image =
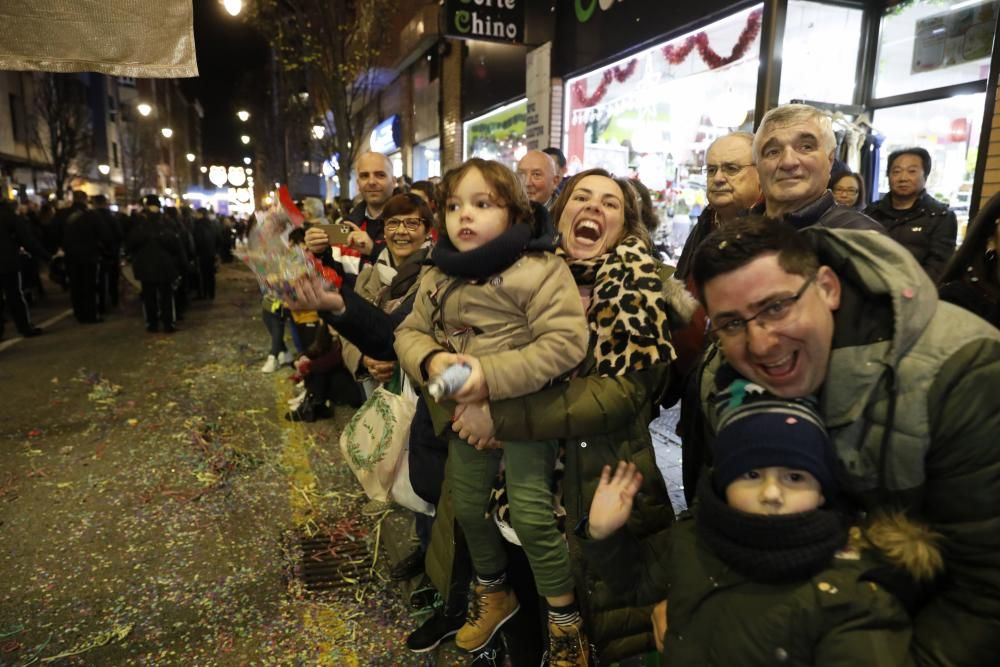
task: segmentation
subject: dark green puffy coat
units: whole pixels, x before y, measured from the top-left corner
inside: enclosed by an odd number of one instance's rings
[[[826,569],[806,580],[777,584],[756,583],[727,566],[697,536],[694,519],[688,517],[677,522],[672,528],[669,542],[661,552],[636,543],[621,531],[603,541],[582,540],[588,559],[610,572],[617,587],[639,597],[648,591],[668,590],[667,629],[663,650],[664,664],[673,667],[843,666],[892,667],[909,664],[910,620],[901,603],[880,585],[865,579],[866,574],[886,565],[867,551],[838,554]]]
[[[590,640],[596,645],[603,663],[655,650],[649,619],[652,605],[665,597],[654,590],[635,607],[612,593],[605,582],[585,563],[573,530],[587,513],[604,465],[615,466],[619,460],[634,462],[645,479],[627,528],[640,539],[655,542],[665,540],[667,529],[673,521],[674,513],[656,462],[648,427],[671,378],[669,363],[615,377],[593,376],[595,361],[591,350],[575,378],[525,397],[490,403],[498,440],[526,440],[565,439],[566,467],[563,482],[563,503],[567,511],[567,532],[578,595]],[[679,321],[690,317],[692,304],[678,282],[668,279],[672,269],[662,268],[668,300]]]

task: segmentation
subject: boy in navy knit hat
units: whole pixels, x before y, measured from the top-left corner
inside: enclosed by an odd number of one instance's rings
[[[692,515],[682,516],[673,528],[667,553],[653,553],[623,530],[642,479],[634,465],[620,462],[614,475],[607,465],[595,494],[582,543],[585,556],[605,573],[607,582],[617,590],[640,599],[654,591],[667,590],[667,627],[662,647],[667,665],[858,664],[909,665],[910,619],[901,601],[881,584],[885,581],[897,585],[931,578],[941,565],[932,534],[901,516],[880,517],[863,532],[849,528],[847,515],[839,510],[836,460],[824,426],[810,399],[778,399],[740,377],[716,396],[720,417],[710,483],[700,483]]]

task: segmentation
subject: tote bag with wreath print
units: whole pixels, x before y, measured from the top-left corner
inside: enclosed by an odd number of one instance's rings
[[[366,494],[373,500],[387,501],[402,457],[406,455],[410,428],[415,413],[416,397],[412,390],[405,391],[398,364],[392,378],[388,384],[377,387],[363,405],[357,410],[340,437],[340,449],[347,463],[361,484]]]

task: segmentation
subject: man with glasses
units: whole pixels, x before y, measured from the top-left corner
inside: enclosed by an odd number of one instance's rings
[[[757,170],[753,163],[752,146],[753,134],[745,132],[735,132],[716,139],[707,149],[705,171],[708,204],[688,236],[676,267],[675,277],[682,281],[686,279],[690,270],[690,262],[699,243],[713,230],[743,215],[761,199],[761,189]]]
[[[830,118],[820,110],[805,104],[787,104],[772,109],[764,117],[753,141],[753,153],[764,197],[764,204],[754,209],[754,213],[762,213],[771,218],[784,220],[798,229],[816,225],[833,228],[870,229],[884,232],[883,227],[862,213],[851,209],[836,206],[832,193],[827,189],[835,157],[836,141]]]
[[[712,438],[716,418],[712,396],[739,374],[782,398],[816,397],[835,448],[849,501],[867,512],[904,512],[926,523],[939,535],[947,574],[925,590],[925,598],[914,598],[912,657],[917,664],[994,665],[1000,644],[1000,435],[1000,331],[961,309],[938,300],[935,286],[907,250],[881,234],[813,227],[804,231],[753,215],[717,230],[701,245],[692,263],[692,276],[710,319],[714,339],[701,370],[699,394],[704,423],[684,441],[684,460],[711,459],[699,438]],[[872,585],[893,585],[889,578]]]
[[[887,172],[890,190],[889,194],[868,207],[865,213],[885,226],[889,235],[908,249],[935,282],[939,279],[955,250],[957,235],[957,218],[946,204],[937,200],[926,192],[926,181],[931,169],[931,157],[924,148],[914,147],[894,151],[889,155]]]

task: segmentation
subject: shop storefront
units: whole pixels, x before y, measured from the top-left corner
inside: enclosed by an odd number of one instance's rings
[[[522,98],[467,121],[463,125],[464,148],[463,159],[474,157],[498,161],[514,169],[519,159],[527,152],[526,137],[527,101]]]
[[[874,111],[872,118],[875,128],[885,136],[880,149],[879,170],[874,174],[879,192],[887,192],[886,160],[891,151],[908,146],[920,146],[928,150],[932,159],[932,170],[927,182],[927,192],[952,206],[960,220],[959,235],[963,234],[971,197],[986,98],[994,34],[1000,2],[990,0],[977,2],[961,1],[918,0],[901,3],[887,10],[881,20],[878,44],[878,66],[874,73],[870,106]]]
[[[691,222],[705,206],[704,152],[714,139],[733,130],[752,130],[756,89],[763,6],[753,4],[702,27],[585,74],[567,79],[565,89],[563,146],[571,174],[584,168],[601,167],[616,174],[638,178],[654,193],[661,218],[668,223],[663,233],[674,231],[672,242],[681,245]]]
[[[714,138],[734,130],[753,130],[764,111],[780,103],[805,101],[829,112],[838,136],[838,158],[864,175],[870,191],[886,192],[885,159],[890,151],[905,146],[923,146],[931,153],[935,166],[928,181],[928,192],[951,204],[961,217],[968,207],[979,142],[999,0],[906,0],[894,3],[791,0],[721,4],[706,0],[700,20],[686,4],[670,17],[653,14],[655,3],[633,0],[626,3],[600,3],[600,11],[559,13],[553,70],[565,72],[561,139],[571,172],[598,166],[640,179],[658,195],[661,217],[671,223],[680,221],[672,243],[681,243],[688,221],[705,206],[704,153]],[[629,44],[621,26],[636,25],[635,39]],[[586,70],[587,61],[602,64]]]

